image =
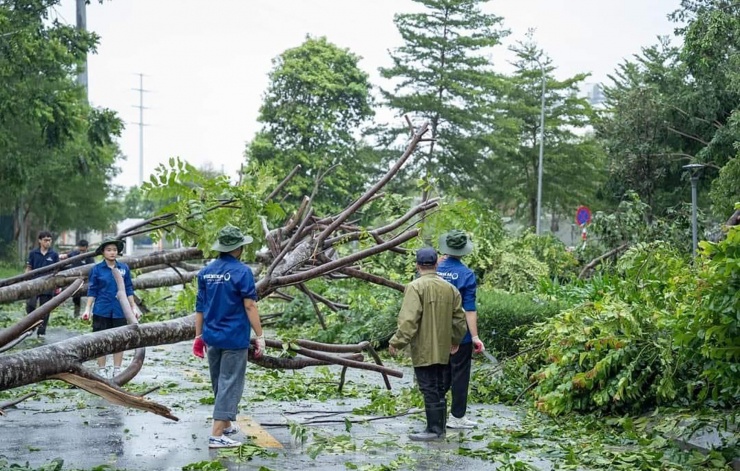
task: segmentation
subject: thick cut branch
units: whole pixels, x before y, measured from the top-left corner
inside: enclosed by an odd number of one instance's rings
[[[339,214],[334,220],[317,238],[317,245],[322,246],[325,239],[330,235],[375,194],[383,187],[387,184],[414,152],[419,142],[428,129],[428,123],[425,123],[413,136],[404,153],[386,175],[382,178],[351,205]]]
[[[71,296],[79,289],[83,282],[81,279],[76,280],[62,292],[21,319],[20,321],[6,329],[0,331],[0,347],[4,346],[16,339],[42,321],[45,316]]]
[[[21,300],[68,285],[74,277],[87,277],[93,265],[83,267],[68,269],[53,275],[26,281],[0,288],[0,304]],[[127,264],[132,270],[137,268],[161,264],[168,264],[185,260],[202,258],[202,252],[194,248],[187,248],[164,252],[160,252],[138,257],[122,257],[120,261]]]
[[[384,251],[401,244],[417,236],[419,230],[412,230],[393,239],[385,243],[364,250],[343,258],[319,266],[301,273],[283,276],[277,278],[271,281],[273,286],[281,286],[290,285],[306,281],[306,280],[327,274],[332,271],[340,269],[370,256]]]
[[[604,260],[617,254],[625,250],[629,247],[629,244],[623,244],[618,247],[594,259],[586,265],[584,267],[580,273],[578,278],[583,278],[592,270]]]

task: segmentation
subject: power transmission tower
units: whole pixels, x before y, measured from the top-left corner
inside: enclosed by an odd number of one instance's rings
[[[134,124],[139,124],[139,174],[138,183],[140,187],[143,182],[144,151],[144,126],[146,125],[144,122],[143,111],[145,108],[143,99],[144,93],[150,91],[143,88],[143,80],[144,74],[139,73],[139,88],[132,89],[139,92],[139,105],[132,105],[139,109],[139,122]]]

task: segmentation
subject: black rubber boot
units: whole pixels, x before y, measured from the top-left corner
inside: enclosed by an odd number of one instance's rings
[[[430,441],[444,439],[446,431],[445,425],[446,405],[444,401],[442,402],[425,406],[425,410],[427,419],[427,426],[425,431],[420,433],[410,434],[409,439],[413,441]]]
[[[442,411],[441,416],[442,414],[442,421],[441,428],[443,435],[446,433],[446,426],[448,414],[447,413],[447,406],[446,399],[442,399],[439,404],[439,408],[440,407]]]

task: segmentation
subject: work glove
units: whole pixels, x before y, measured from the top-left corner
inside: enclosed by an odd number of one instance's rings
[[[485,351],[485,347],[483,343],[479,338],[478,336],[473,336],[472,340],[474,347],[474,353],[478,354],[483,352]]]
[[[263,355],[266,347],[264,335],[260,335],[262,336],[257,336],[255,340],[255,358],[260,359]]]
[[[84,321],[88,321],[90,318],[90,314],[89,310],[86,310],[82,313],[81,318]]]
[[[194,341],[193,346],[193,354],[197,357],[204,358],[205,354],[207,350],[207,346],[203,340],[201,336],[197,336]]]

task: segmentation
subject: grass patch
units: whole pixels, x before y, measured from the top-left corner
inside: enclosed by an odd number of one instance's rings
[[[4,262],[0,263],[0,279],[8,278],[24,273],[24,265],[20,264],[16,264]]]

